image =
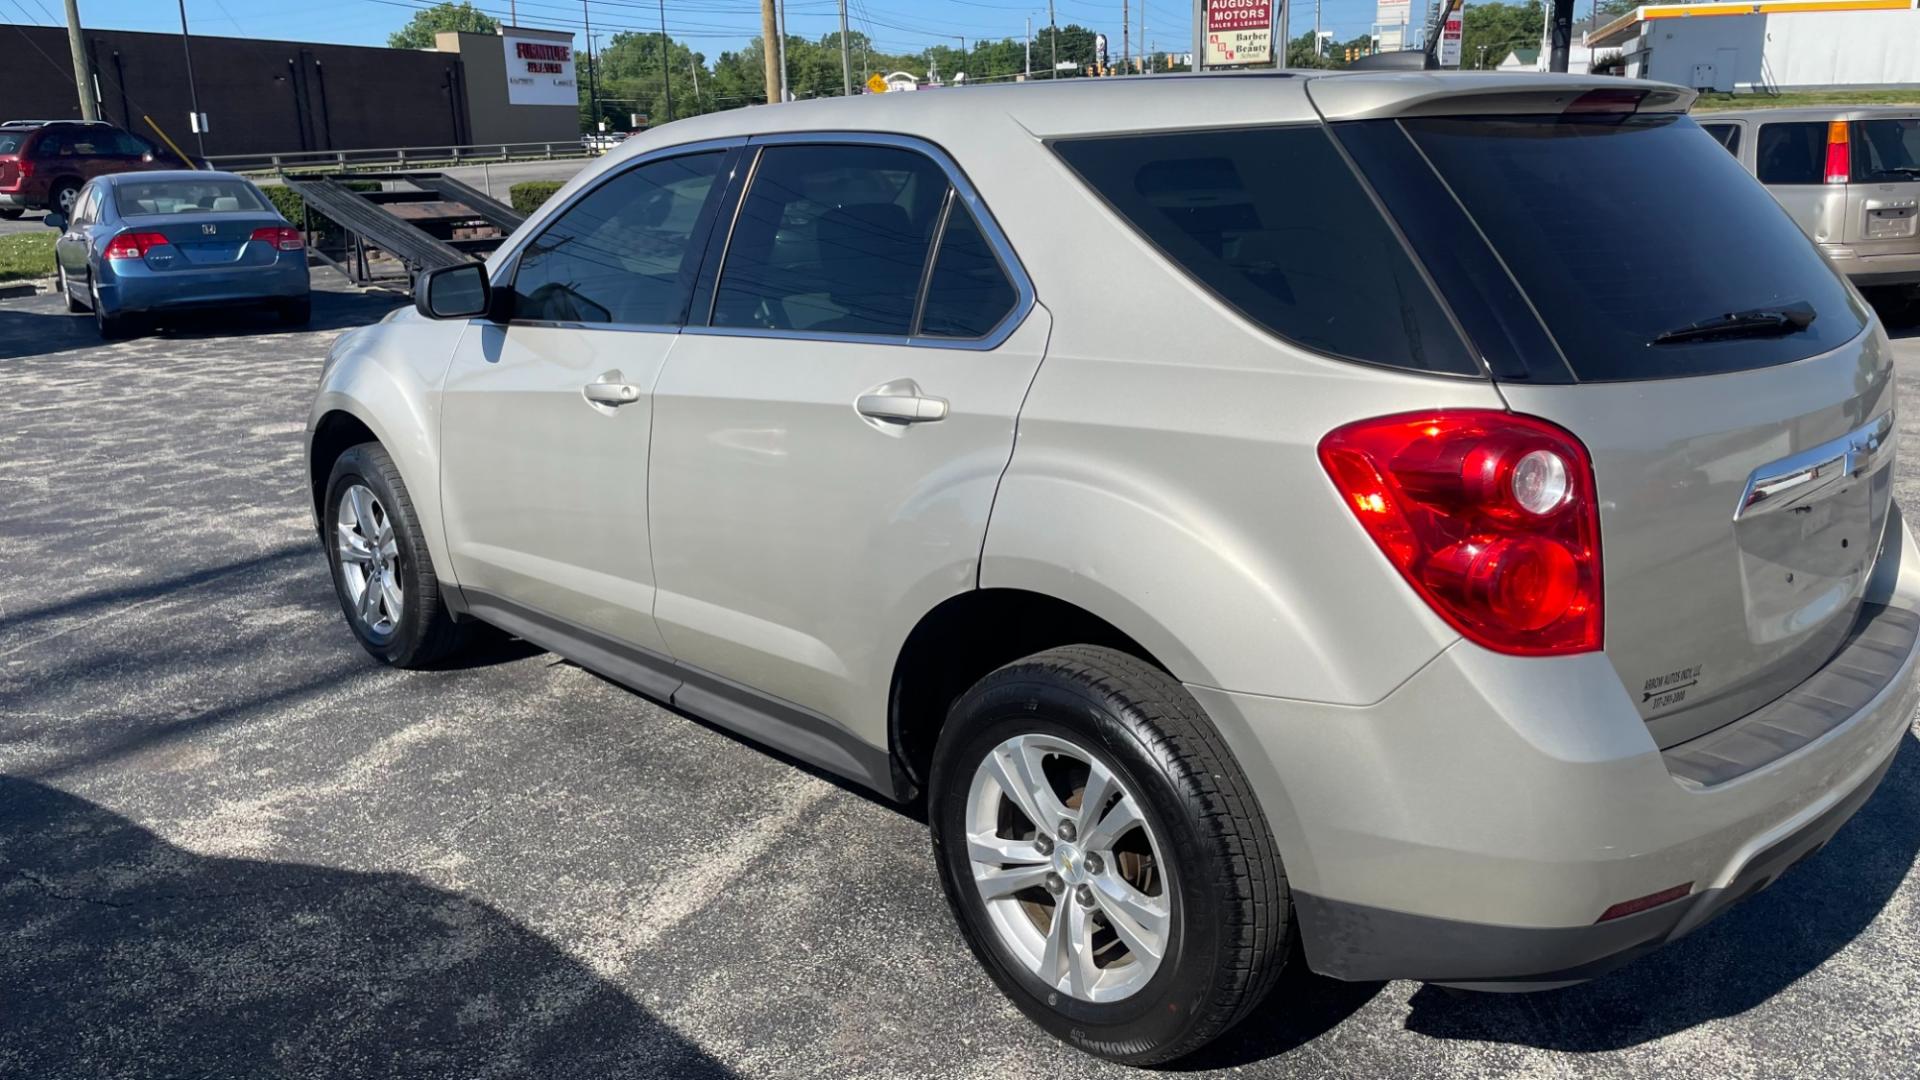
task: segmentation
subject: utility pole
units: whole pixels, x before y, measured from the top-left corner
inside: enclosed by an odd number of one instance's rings
[[[1321,22],[1321,0],[1315,0],[1314,7],[1315,20],[1314,25],[1314,53],[1317,59],[1322,55]]]
[[[584,30],[588,45],[588,73],[590,104],[592,123],[590,134],[597,135],[600,127],[601,117],[597,95],[595,72],[594,46],[587,0],[582,0]]]
[[[185,5],[185,0],[179,0],[179,11],[181,23],[183,49],[192,115],[192,124],[199,153],[203,159],[206,155],[204,140],[204,126],[201,122],[201,111],[198,106],[197,93],[193,69]],[[69,11],[73,10],[71,0],[69,0]]]
[[[778,52],[780,66],[779,70],[780,100],[784,102],[792,99],[786,50],[785,13],[785,0],[776,0],[776,15],[779,29]]]
[[[1289,0],[1277,0],[1278,38],[1281,46],[1275,67],[1283,69],[1288,67],[1288,53],[1290,48],[1289,27],[1290,4]]]
[[[80,112],[83,119],[90,121],[99,119],[93,94],[91,72],[83,40],[83,34],[76,0],[66,0],[65,7],[73,73]]]
[[[1057,38],[1058,30],[1055,21],[1054,0],[1049,0],[1049,39],[1051,47],[1051,66],[1049,70],[1049,79],[1056,79],[1058,75],[1058,45]]]
[[[664,102],[667,123],[673,120],[673,111],[670,80],[669,41],[666,26],[664,8],[664,0],[659,0],[659,8],[661,31],[661,50]]]
[[[1573,0],[1552,0],[1550,7],[1550,47],[1548,72],[1566,73],[1569,67],[1573,6]]]
[[[847,5],[847,0],[839,0],[840,46],[843,64],[843,96],[852,96],[851,62]]]
[[[1130,69],[1130,49],[1131,15],[1128,5],[1128,0],[1122,0],[1122,62],[1120,66],[1123,73]]]
[[[761,0],[763,31],[764,75],[768,103],[780,100],[777,95],[781,80],[778,52],[778,28],[774,0]]]
[[[701,111],[701,101],[698,76],[699,67],[694,60],[691,50],[689,50],[689,65],[695,99],[695,115]]]
[[[1026,18],[1025,67],[1025,78],[1030,82],[1032,73],[1031,66],[1032,22],[1031,14]]]

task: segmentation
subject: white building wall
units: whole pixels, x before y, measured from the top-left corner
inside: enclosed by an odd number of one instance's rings
[[[1736,90],[1816,88],[1842,86],[1920,86],[1920,9],[1887,11],[1777,13],[1761,15],[1660,19],[1644,24],[1639,42],[1622,48],[1630,57],[1642,60],[1640,76],[1684,85]],[[1697,80],[1696,66],[1711,65],[1711,83]]]

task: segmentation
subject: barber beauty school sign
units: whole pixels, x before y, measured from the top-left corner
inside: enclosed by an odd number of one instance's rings
[[[512,105],[561,105],[578,108],[578,101],[572,35],[564,33],[548,33],[509,27],[502,30],[507,72],[508,102]]]
[[[1200,0],[1205,11],[1203,53],[1203,64],[1207,68],[1271,64],[1273,60],[1273,0]]]

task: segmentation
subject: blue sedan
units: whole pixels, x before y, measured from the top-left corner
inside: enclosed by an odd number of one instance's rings
[[[55,247],[60,285],[70,313],[92,311],[102,338],[129,335],[160,312],[256,305],[273,311],[288,325],[306,325],[310,316],[309,282],[304,238],[247,179],[228,173],[206,171],[116,173],[95,178],[76,196],[71,219],[49,212],[45,223],[63,232]]]

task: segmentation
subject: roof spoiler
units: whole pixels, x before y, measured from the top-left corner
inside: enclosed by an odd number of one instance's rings
[[[1585,76],[1526,73],[1436,72],[1420,75],[1398,72],[1359,73],[1308,80],[1306,89],[1314,105],[1328,121],[1421,116],[1530,115],[1595,112],[1685,113],[1697,96],[1696,91],[1670,84],[1605,76]],[[1605,109],[1593,109],[1586,104],[1603,98],[1611,104]]]

